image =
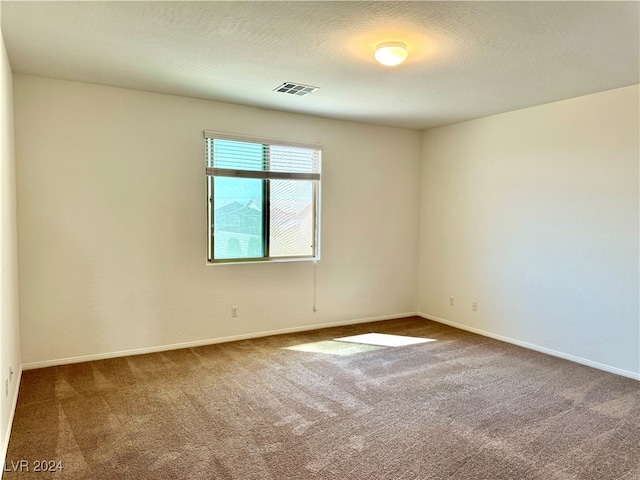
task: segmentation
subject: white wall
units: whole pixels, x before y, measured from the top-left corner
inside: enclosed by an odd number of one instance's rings
[[[640,374],[639,291],[639,89],[637,85],[426,131],[423,135],[422,152],[418,310],[426,316],[534,346],[596,366],[636,377]],[[479,312],[471,312],[471,301],[479,302]],[[455,307],[449,306],[449,296],[455,296]]]
[[[0,459],[4,466],[4,461],[17,392],[20,369],[20,347],[18,289],[17,231],[16,224],[16,198],[14,136],[13,97],[12,75],[2,35],[0,30],[0,273],[0,382],[0,439],[1,443]],[[5,389],[5,382],[9,377],[9,367],[15,372],[10,382],[7,396]]]
[[[415,299],[419,188],[420,134],[416,131],[363,125],[186,98],[28,76],[14,76],[20,250],[20,289],[23,359],[26,364],[220,338],[415,312]],[[317,265],[317,314],[313,312],[313,264],[308,262],[207,266],[204,178],[204,129],[323,144],[322,259]],[[239,318],[230,318],[231,305],[239,306]]]
[[[638,189],[638,85],[431,130],[421,135],[414,131],[371,126],[185,98],[27,76],[14,76],[20,252],[20,294],[23,362],[30,366],[158,347],[407,314],[417,310],[425,316],[632,376],[640,375]],[[318,313],[313,312],[313,264],[307,263],[207,266],[205,260],[205,217],[202,132],[206,129],[324,144],[322,252],[317,281]],[[239,305],[240,318],[230,318],[230,305]],[[471,313],[470,302],[479,301],[479,312]],[[449,307],[449,296],[456,296],[456,306]]]

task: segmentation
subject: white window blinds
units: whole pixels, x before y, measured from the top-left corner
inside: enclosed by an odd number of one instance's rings
[[[319,148],[305,146],[264,142],[259,144],[253,139],[249,141],[242,138],[205,131],[207,154],[207,175],[265,179],[320,180],[320,161],[321,153]]]

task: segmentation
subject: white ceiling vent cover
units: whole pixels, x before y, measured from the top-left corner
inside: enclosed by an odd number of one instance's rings
[[[291,82],[285,82],[273,91],[299,96],[305,96],[319,89],[319,87],[311,86],[302,84],[298,84]]]

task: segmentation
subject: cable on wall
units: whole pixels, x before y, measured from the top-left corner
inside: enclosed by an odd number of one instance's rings
[[[317,262],[315,259],[313,262],[313,312],[317,312]]]

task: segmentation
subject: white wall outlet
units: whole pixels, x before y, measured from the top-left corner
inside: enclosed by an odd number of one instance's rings
[[[231,316],[234,317],[238,317],[238,307],[236,306],[232,306],[231,309]]]
[[[455,299],[452,295],[449,299],[449,304],[450,306],[454,306],[455,304]]]
[[[472,311],[478,311],[478,302],[472,302]]]

